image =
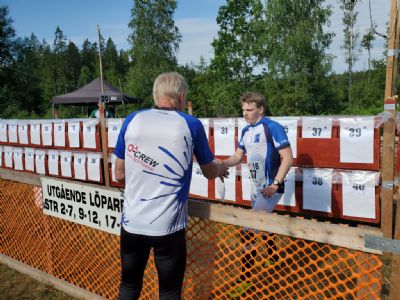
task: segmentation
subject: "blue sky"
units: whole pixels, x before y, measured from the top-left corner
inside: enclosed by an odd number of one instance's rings
[[[128,25],[131,15],[131,9],[133,1],[123,0],[108,1],[104,0],[0,0],[0,5],[6,4],[9,8],[11,17],[14,21],[13,25],[16,30],[18,36],[23,37],[28,36],[33,32],[40,40],[44,39],[49,43],[53,43],[55,28],[59,26],[67,37],[80,47],[84,39],[88,38],[91,42],[97,41],[97,26],[99,24],[102,34],[106,38],[111,37],[116,44],[118,49],[129,49],[127,38],[130,32]],[[210,44],[217,33],[218,27],[215,20],[220,6],[224,4],[226,0],[180,0],[175,15],[175,21],[183,37],[178,56],[178,62],[182,64],[193,62],[197,64],[201,55],[208,60],[214,55]],[[346,70],[346,65],[344,61],[344,51],[340,48],[343,38],[343,30],[341,22],[342,13],[338,7],[335,0],[327,0],[326,5],[333,5],[333,14],[331,18],[331,24],[328,29],[336,34],[328,53],[335,55],[333,67],[336,72],[340,73]],[[384,33],[385,24],[389,19],[389,8],[390,0],[371,0],[371,7],[373,21],[378,27],[378,31]],[[369,17],[368,0],[362,0],[356,7],[359,13],[357,25],[361,36],[370,25]],[[372,53],[373,58],[382,58],[384,47],[384,40],[377,36]],[[367,69],[367,51],[361,51],[359,60],[354,67],[359,70]]]

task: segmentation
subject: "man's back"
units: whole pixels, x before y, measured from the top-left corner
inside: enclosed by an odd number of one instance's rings
[[[177,231],[185,227],[187,214],[187,200],[192,170],[192,153],[194,148],[198,160],[202,163],[208,163],[214,159],[208,147],[203,127],[197,119],[184,113],[173,110],[152,109],[136,112],[128,116],[121,130],[124,141],[118,141],[115,153],[119,156],[125,156],[125,207],[130,209],[124,209],[122,220],[125,229],[133,233],[149,235],[163,235]]]

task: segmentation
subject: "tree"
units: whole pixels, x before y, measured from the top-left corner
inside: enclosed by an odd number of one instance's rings
[[[359,0],[339,0],[340,6],[343,12],[343,16],[342,20],[344,27],[343,31],[344,33],[344,41],[342,47],[346,52],[345,58],[348,65],[348,104],[351,105],[352,103],[352,91],[351,93],[352,85],[352,79],[353,67],[354,63],[358,60],[358,54],[359,50],[358,45],[359,33],[355,27],[357,20],[358,12],[355,11],[355,6]]]
[[[0,6],[0,67],[2,67],[8,63],[12,60],[12,53],[15,35],[15,31],[12,25],[13,20],[8,17],[9,11],[7,6],[3,5],[4,6]]]
[[[132,46],[130,54],[133,60],[133,64],[128,73],[128,92],[145,100],[147,107],[151,102],[151,96],[152,84],[155,78],[160,72],[174,70],[177,65],[176,55],[181,39],[181,35],[174,22],[173,15],[177,5],[176,0],[149,0],[145,1],[135,0],[131,12],[132,18],[128,26],[133,30],[128,39]]]
[[[322,8],[323,0],[289,0],[285,1],[275,0],[270,0],[266,2],[265,13],[264,33],[259,39],[262,46],[259,57],[264,63],[267,71],[263,79],[265,91],[270,109],[273,114],[291,114],[295,115],[328,113],[335,111],[335,104],[332,100],[331,91],[327,78],[331,70],[332,57],[325,53],[332,41],[333,33],[325,32],[324,28],[328,27],[331,13],[330,7]]]
[[[367,31],[364,35],[361,41],[361,46],[367,50],[368,52],[368,72],[370,78],[371,62],[371,54],[372,44],[375,39],[373,27],[367,30]]]
[[[118,86],[120,77],[117,70],[118,70],[117,65],[119,61],[118,53],[115,45],[111,38],[110,37],[107,41],[106,46],[103,52],[103,66],[105,77],[112,85],[117,86]]]

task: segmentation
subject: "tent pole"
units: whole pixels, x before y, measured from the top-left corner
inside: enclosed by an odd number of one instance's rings
[[[105,103],[103,103],[99,101],[98,106],[99,108],[101,137],[101,142],[103,161],[103,167],[104,181],[106,186],[110,186],[110,182],[108,164],[108,147],[106,139],[106,131],[105,112],[106,114],[105,107]],[[101,38],[99,25],[97,25],[98,29],[99,43],[99,64],[100,68],[101,88],[101,92],[103,96],[104,94],[104,87],[102,67],[101,46]]]

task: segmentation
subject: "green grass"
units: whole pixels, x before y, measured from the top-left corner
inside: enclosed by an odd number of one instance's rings
[[[3,300],[14,300],[19,299],[28,300],[41,300],[45,299],[56,300],[71,300],[76,299],[48,285],[42,283],[26,275],[9,268],[1,263],[0,266],[0,298]]]

